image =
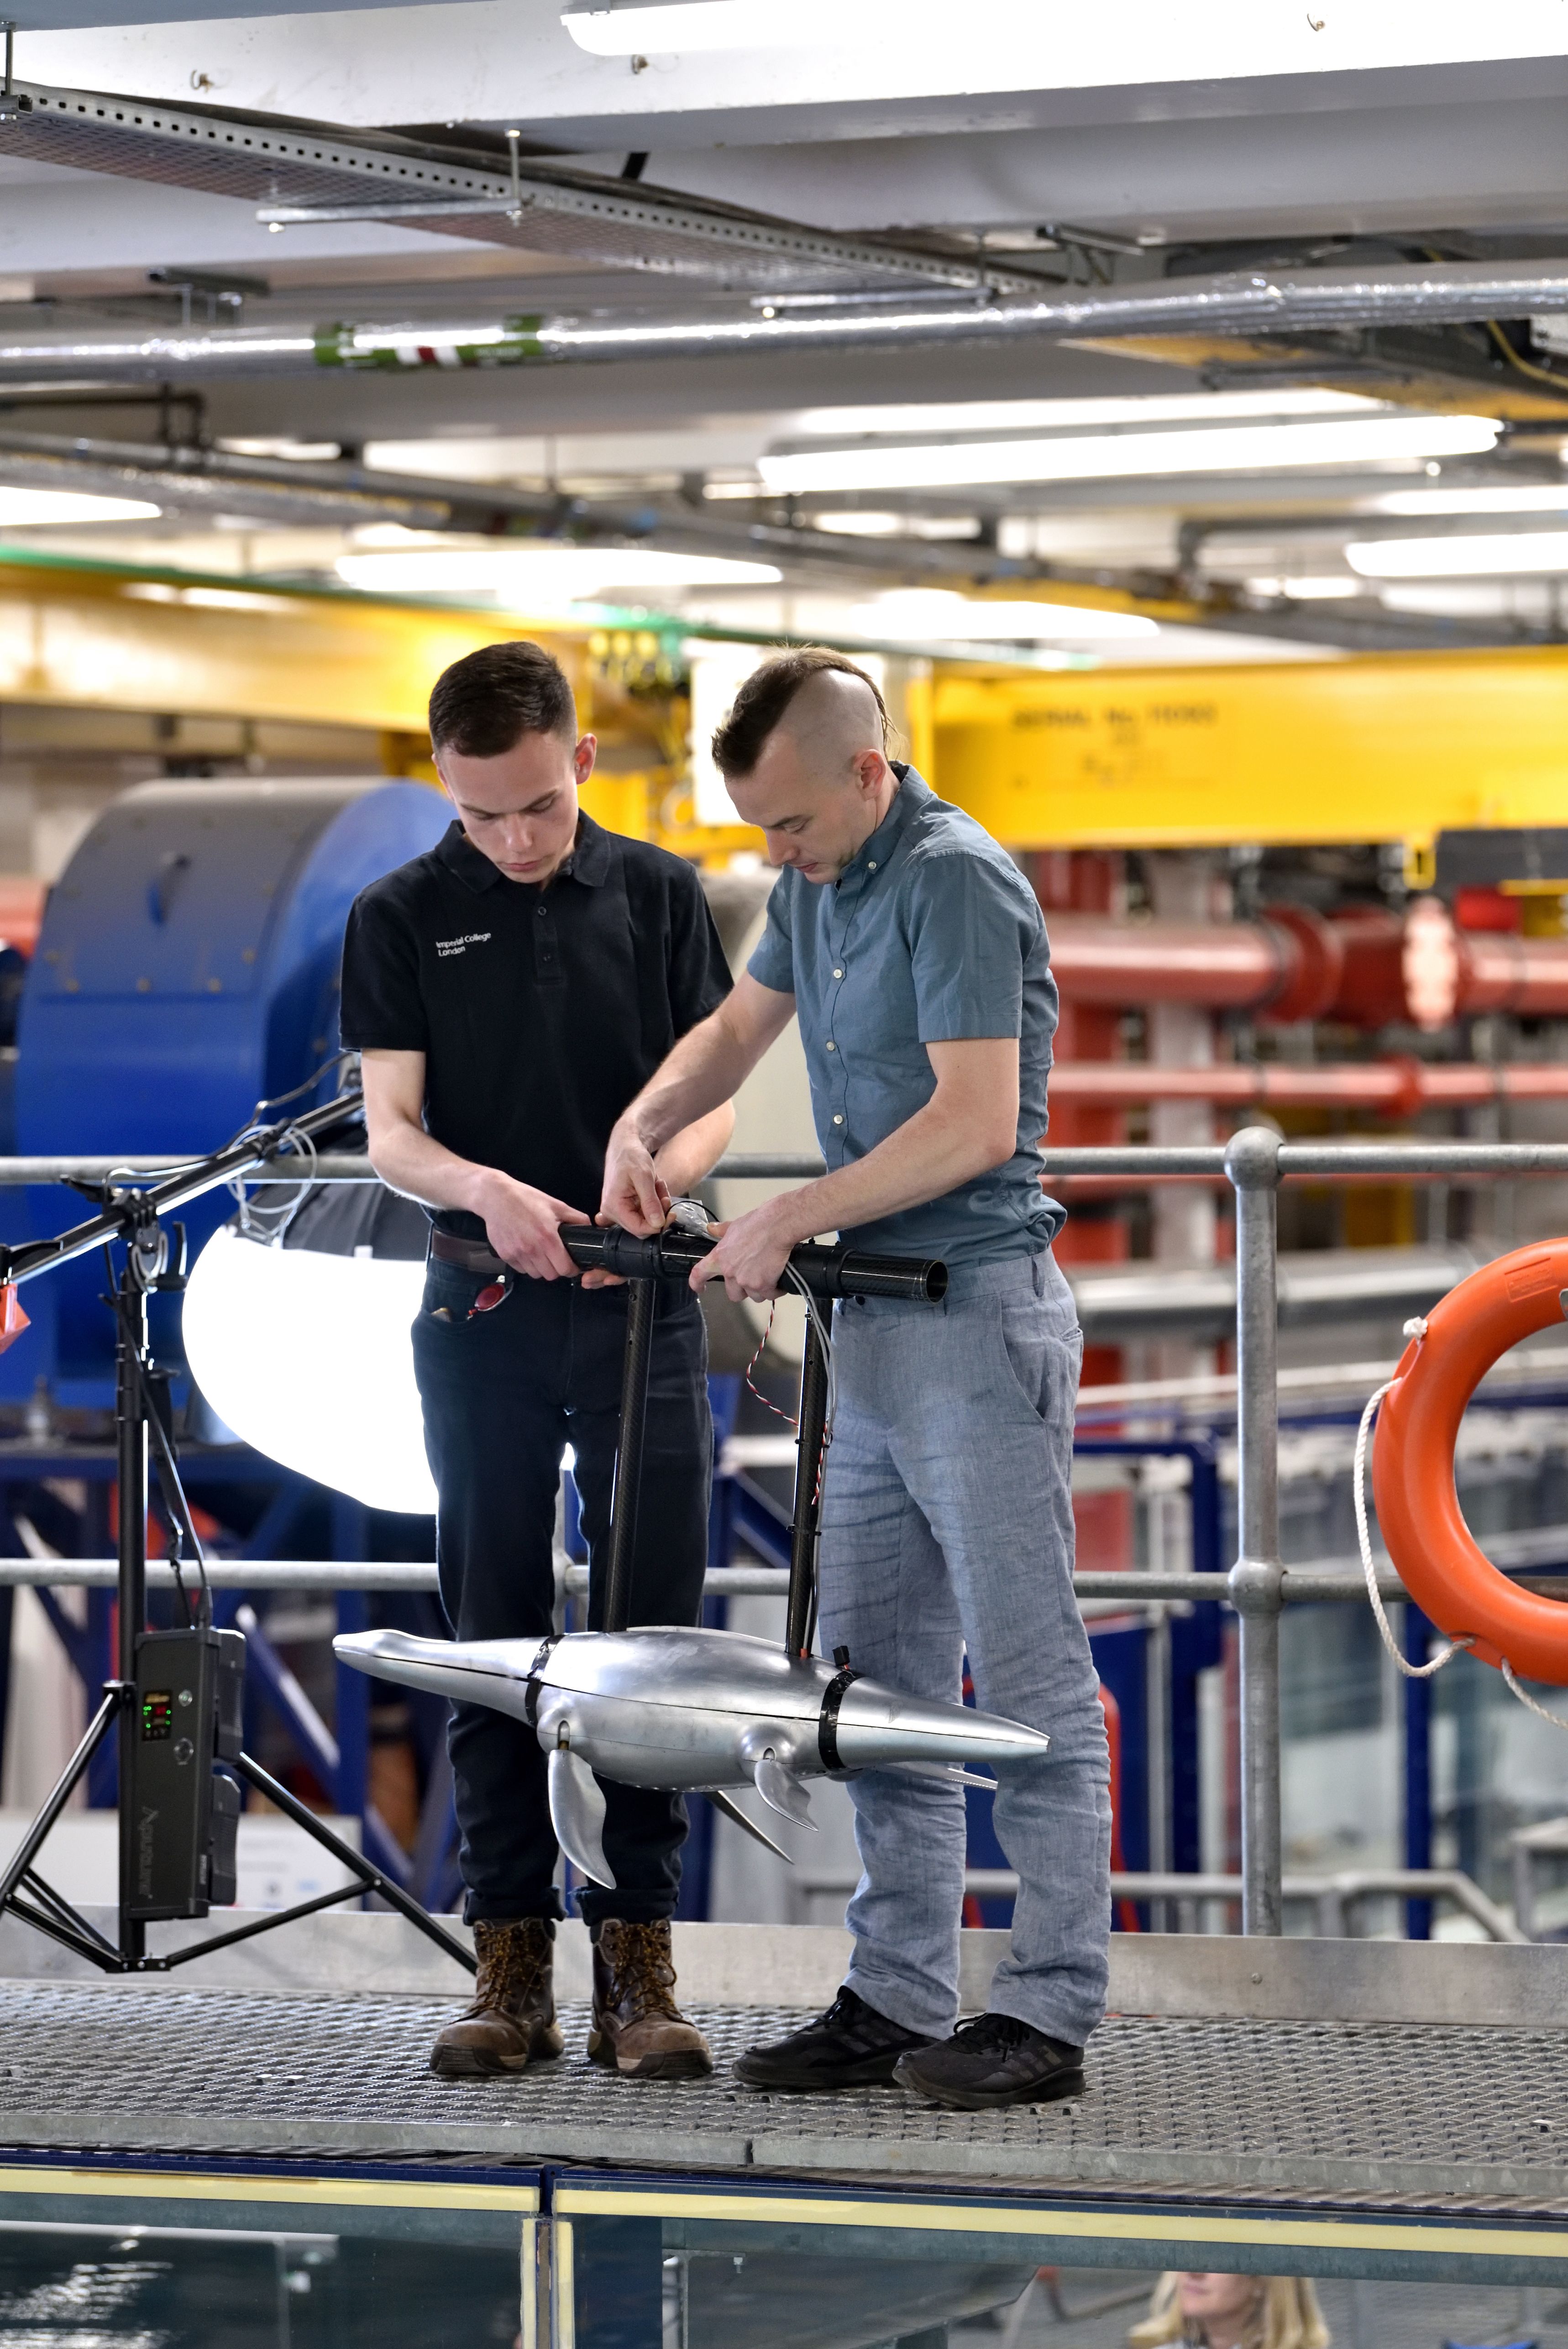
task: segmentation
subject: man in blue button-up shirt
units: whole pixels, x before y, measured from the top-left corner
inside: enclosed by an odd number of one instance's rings
[[[1064,1217],[1041,1191],[1038,1151],[1057,1000],[1039,905],[1011,859],[980,827],[887,756],[883,705],[864,673],[830,653],[792,653],[768,664],[745,685],[713,748],[741,819],[761,827],[779,874],[763,937],[730,998],[677,1045],[611,1137],[603,1207],[633,1230],[656,1230],[669,1204],[651,1162],[665,1137],[727,1098],[794,1015],[799,1017],[827,1174],[731,1222],[692,1282],[720,1277],[738,1299],[774,1296],[789,1247],[831,1229],[859,1248],[944,1258],[952,1278],[938,1308],[869,1299],[840,1306],[833,1329],[836,1410],[822,1497],[820,1617],[824,1650],[847,1646],[855,1668],[921,1695],[954,1697],[966,1652],[977,1703],[1048,1732],[1050,1756],[1006,1775],[995,1800],[995,1830],[1021,1878],[1009,1954],[996,1970],[986,2013],[955,2032],[965,1826],[962,1793],[951,1785],[872,1771],[851,1782],[863,1875],[847,1912],[856,1946],[848,1981],[825,2016],[737,2065],[758,2088],[856,2086],[889,2080],[966,2109],[1053,2099],[1082,2089],[1082,2044],[1103,2013],[1109,1929],[1109,1815],[1106,1738],[1088,1641],[1072,1597],[1071,1439],[1082,1333],[1049,1246]]]

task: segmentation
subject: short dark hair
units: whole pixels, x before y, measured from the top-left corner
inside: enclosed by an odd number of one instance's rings
[[[830,672],[859,678],[872,693],[880,716],[884,752],[889,742],[889,722],[882,697],[873,679],[849,658],[824,647],[807,647],[784,653],[763,664],[742,683],[728,715],[713,735],[711,751],[715,765],[725,777],[744,777],[754,770],[765,744],[802,688],[817,676]]]
[[[430,696],[428,716],[433,749],[449,749],[463,757],[483,759],[500,756],[513,749],[524,734],[540,733],[576,737],[576,712],[571,684],[556,658],[541,646],[530,641],[514,641],[482,647],[449,666],[438,679]]]

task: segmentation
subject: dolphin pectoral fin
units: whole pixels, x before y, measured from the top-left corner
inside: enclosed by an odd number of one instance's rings
[[[745,1813],[730,1795],[720,1789],[703,1789],[707,1798],[719,1813],[787,1864],[793,1864],[789,1855]]]
[[[995,1793],[996,1789],[996,1780],[965,1770],[962,1766],[923,1762],[903,1762],[880,1765],[886,1770]]]
[[[560,1847],[578,1871],[604,1889],[614,1889],[614,1880],[603,1854],[603,1838],[605,1806],[603,1794],[588,1765],[562,1744],[548,1754],[548,1792],[552,1823]]]
[[[757,1790],[765,1803],[781,1816],[800,1825],[814,1828],[816,1824],[811,1816],[808,1794],[799,1779],[770,1751],[758,1755],[751,1765]]]

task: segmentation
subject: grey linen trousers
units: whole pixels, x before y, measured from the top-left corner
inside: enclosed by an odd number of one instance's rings
[[[1072,1594],[1071,1433],[1083,1343],[1069,1288],[1047,1253],[955,1269],[946,1300],[935,1308],[877,1299],[841,1303],[834,1317],[837,1412],[822,1489],[820,1650],[847,1646],[854,1669],[923,1697],[956,1699],[966,1653],[977,1705],[1048,1733],[1049,1755],[1003,1775],[994,1808],[997,1839],[1021,1879],[1008,1952],[995,1971],[987,2005],[1079,2046],[1103,2016],[1108,1976],[1110,1819],[1107,1738],[1088,1641]],[[850,1783],[862,1876],[846,1913],[856,1943],[848,1982],[876,2011],[910,2029],[945,2037],[956,2022],[965,1822],[963,1789],[888,1772],[868,1772]]]

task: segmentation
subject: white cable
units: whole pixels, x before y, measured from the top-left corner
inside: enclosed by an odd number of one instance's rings
[[[278,1155],[288,1154],[305,1158],[309,1171],[303,1180],[291,1184],[287,1178],[273,1177],[267,1186],[293,1190],[294,1196],[273,1206],[262,1206],[252,1196],[247,1185],[250,1178],[241,1175],[232,1178],[227,1186],[238,1204],[238,1226],[242,1236],[271,1245],[280,1244],[315,1185],[318,1154],[314,1139],[306,1133],[290,1133]]]
[[[1568,1730],[1568,1720],[1550,1711],[1527,1693],[1515,1678],[1512,1668],[1507,1661],[1503,1660],[1501,1666],[1502,1676],[1511,1692],[1524,1707],[1559,1729]]]
[[[831,1444],[837,1397],[837,1375],[835,1351],[828,1323],[816,1299],[798,1273],[787,1265],[785,1268],[787,1278],[801,1296],[822,1349],[828,1373],[828,1383],[824,1412],[824,1426],[822,1443],[824,1452]]]
[[[1473,1646],[1473,1638],[1464,1638],[1448,1643],[1435,1658],[1421,1667],[1410,1665],[1393,1640],[1377,1588],[1369,1535],[1365,1494],[1365,1465],[1370,1425],[1378,1405],[1397,1381],[1388,1381],[1373,1393],[1365,1408],[1358,1429],[1354,1463],[1354,1501],[1362,1562],[1369,1599],[1386,1648],[1400,1674],[1412,1679],[1429,1678],[1452,1661],[1454,1655]],[[1568,1719],[1549,1710],[1526,1692],[1518,1682],[1511,1663],[1504,1658],[1501,1661],[1501,1675],[1511,1694],[1529,1711],[1558,1728],[1568,1732]],[[1427,1325],[1418,1318],[1404,1325],[1407,1338],[1425,1337]]]
[[[1437,1656],[1421,1667],[1411,1664],[1402,1653],[1391,1632],[1377,1584],[1376,1566],[1372,1555],[1365,1492],[1365,1469],[1370,1427],[1378,1405],[1397,1381],[1389,1381],[1374,1392],[1364,1409],[1357,1433],[1353,1470],[1354,1505],[1360,1551],[1368,1598],[1385,1647],[1400,1675],[1411,1679],[1426,1679],[1439,1671],[1471,1642],[1467,1639],[1447,1643]],[[1406,1336],[1425,1336],[1426,1323],[1418,1321],[1406,1324]]]

